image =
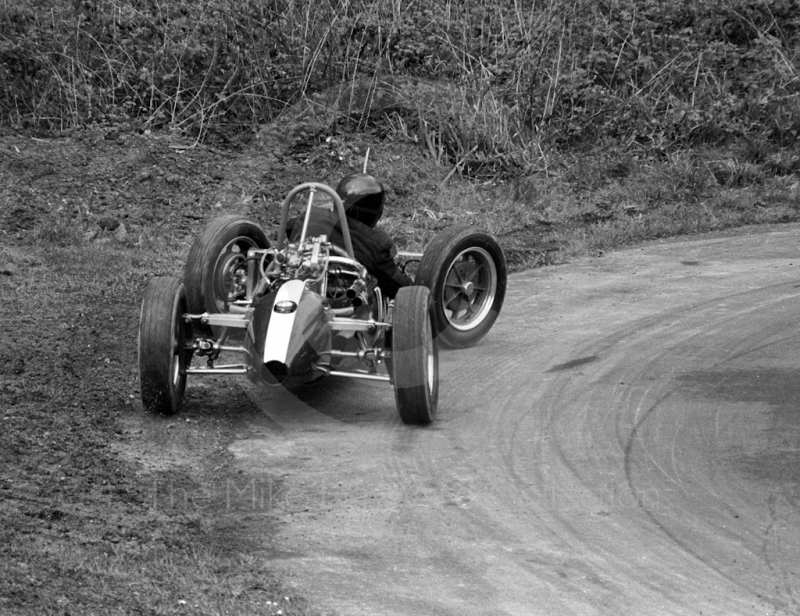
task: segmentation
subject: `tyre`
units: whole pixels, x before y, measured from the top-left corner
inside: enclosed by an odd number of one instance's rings
[[[440,343],[452,348],[462,348],[474,345],[485,336],[492,327],[501,309],[504,299],[507,280],[507,267],[502,250],[490,233],[467,226],[458,226],[447,230],[435,237],[424,253],[420,262],[415,283],[430,288],[434,301],[435,323]]]
[[[396,403],[402,421],[407,424],[425,425],[430,423],[436,410],[438,398],[438,351],[437,342],[434,337],[433,306],[429,289],[422,286],[410,286],[399,289],[395,302],[395,308],[391,335],[392,345],[392,356],[391,365]]]
[[[182,317],[187,311],[187,300],[183,285],[179,279],[170,277],[151,279],[145,291],[141,309],[138,342],[138,364],[141,398],[144,408],[149,412],[167,415],[176,413],[183,399],[186,382],[186,369],[191,360],[192,350],[186,346],[192,340],[191,327]]]
[[[270,247],[270,243],[264,232],[258,224],[238,215],[222,215],[210,221],[192,245],[187,260],[183,278],[187,296],[189,313],[214,313],[227,312],[230,304],[235,300],[244,298],[246,289],[245,281],[242,275],[242,267],[247,257],[248,250],[252,248],[264,249]]]

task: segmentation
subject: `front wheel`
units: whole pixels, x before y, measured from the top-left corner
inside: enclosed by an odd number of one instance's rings
[[[264,232],[258,224],[238,215],[222,215],[211,220],[192,245],[188,255],[184,275],[189,311],[193,313],[220,313],[227,312],[230,304],[239,299],[244,299],[246,292],[246,273],[245,262],[249,248],[264,249],[270,247],[270,243]]]
[[[436,326],[440,341],[448,347],[461,348],[472,346],[485,336],[492,327],[503,304],[507,280],[507,267],[502,250],[494,238],[487,232],[468,226],[457,226],[447,230],[435,237],[424,253],[420,262],[415,282],[430,289],[434,300]]]
[[[391,336],[392,351],[391,366],[397,407],[402,421],[407,424],[425,425],[431,423],[438,401],[438,353],[437,342],[434,336],[433,307],[429,289],[420,285],[400,288],[395,299],[395,306]]]
[[[183,284],[176,277],[152,278],[146,288],[141,309],[138,342],[138,363],[141,399],[144,407],[149,412],[166,415],[171,415],[177,412],[183,398],[186,382],[186,370],[191,360],[192,350],[188,345],[192,337],[190,324],[184,321],[183,316],[187,311],[187,302]]]

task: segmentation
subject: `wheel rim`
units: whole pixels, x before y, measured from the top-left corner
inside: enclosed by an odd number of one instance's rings
[[[181,375],[181,363],[180,356],[177,352],[173,355],[172,366],[172,384],[173,388],[177,388],[179,386]]]
[[[494,303],[498,279],[496,266],[490,253],[483,248],[473,247],[460,252],[453,261],[447,273],[442,290],[442,305],[448,324],[456,330],[467,331],[478,327],[489,314]]]
[[[186,338],[185,325],[181,318],[182,311],[179,303],[175,308],[175,313],[173,317],[173,328],[172,337],[173,343],[171,367],[171,383],[173,390],[179,389],[183,378]]]
[[[245,296],[246,288],[244,277],[240,277],[237,273],[246,259],[248,250],[257,246],[253,240],[245,237],[237,237],[230,241],[219,254],[214,269],[213,284],[214,301],[219,311],[224,311],[232,302]]]
[[[426,340],[425,344],[426,362],[426,380],[429,394],[432,394],[434,390],[436,378],[435,370],[436,370],[434,353],[433,349],[432,330],[430,320],[427,320],[426,327]]]

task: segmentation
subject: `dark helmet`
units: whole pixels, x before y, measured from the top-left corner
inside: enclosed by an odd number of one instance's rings
[[[340,181],[336,188],[336,192],[342,199],[346,215],[374,228],[383,213],[384,206],[385,192],[381,183],[371,175],[358,173],[347,176]]]

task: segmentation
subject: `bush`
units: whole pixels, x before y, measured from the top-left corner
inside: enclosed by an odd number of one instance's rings
[[[447,84],[448,100],[419,106],[415,120],[452,164],[466,170],[545,166],[549,150],[597,145],[668,152],[680,148],[758,138],[784,147],[795,143],[800,129],[800,82],[797,63],[800,46],[800,0],[701,0],[691,3],[674,0],[546,0],[523,12],[514,0],[451,0],[435,5],[384,0],[333,0],[327,3],[285,0],[211,0],[207,2],[134,0],[24,0],[0,6],[0,110],[3,124],[56,130],[97,121],[134,121],[143,127],[173,127],[203,138],[231,135],[272,120],[288,106],[330,87],[388,76],[420,78]],[[378,113],[369,122],[386,121]]]

